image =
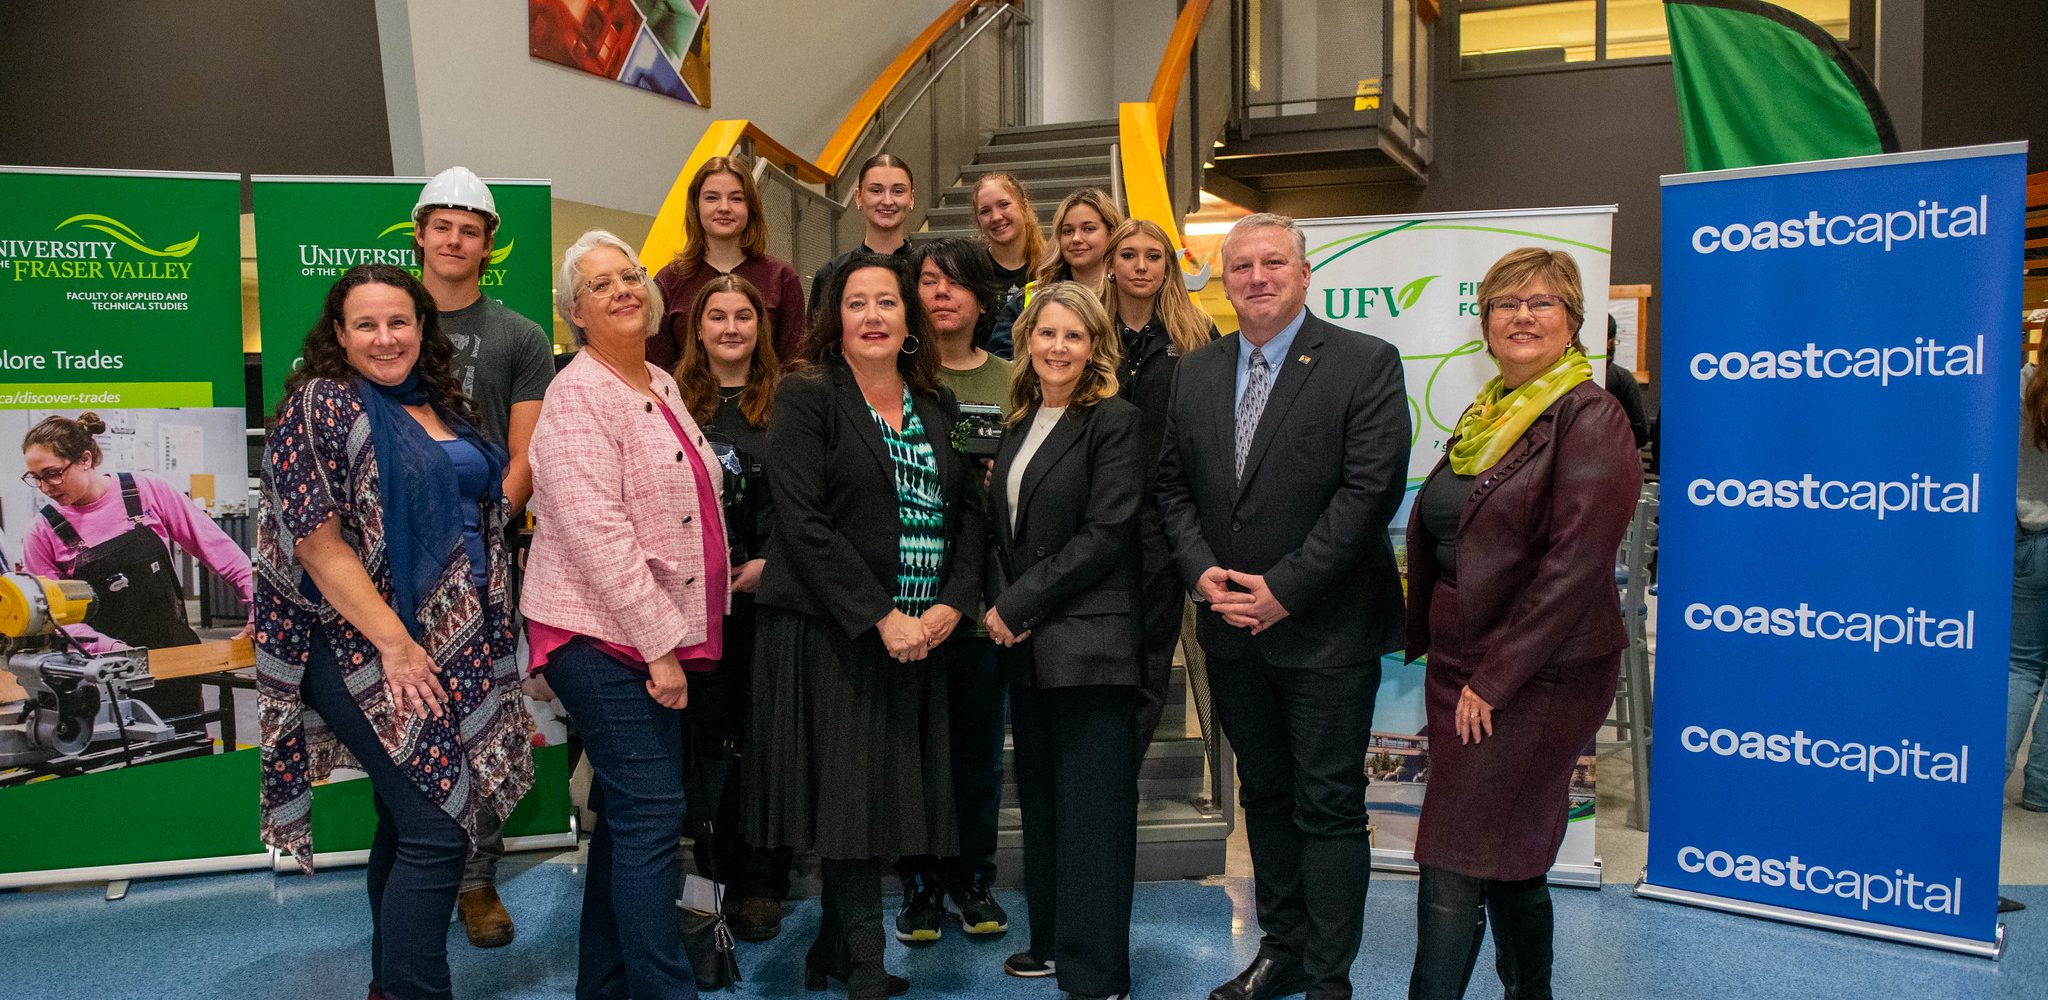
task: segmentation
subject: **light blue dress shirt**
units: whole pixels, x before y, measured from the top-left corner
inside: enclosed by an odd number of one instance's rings
[[[1292,343],[1308,315],[1305,306],[1298,315],[1261,348],[1266,357],[1269,367],[1269,388],[1277,383],[1283,362],[1287,359]],[[1241,404],[1250,371],[1251,355],[1254,348],[1250,340],[1240,333],[1239,354],[1236,370],[1233,413],[1237,404]]]

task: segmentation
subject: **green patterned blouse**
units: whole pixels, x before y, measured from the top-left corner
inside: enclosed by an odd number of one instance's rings
[[[903,428],[898,432],[870,407],[891,459],[901,525],[899,540],[899,566],[894,604],[907,615],[920,615],[935,603],[944,557],[944,505],[936,457],[906,384],[902,400]]]

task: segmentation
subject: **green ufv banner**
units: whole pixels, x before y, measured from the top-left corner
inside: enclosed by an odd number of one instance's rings
[[[240,311],[239,184],[238,175],[0,167],[0,313],[7,333],[0,340],[0,409],[98,409],[243,406],[244,399]]]
[[[252,176],[265,410],[275,410],[284,381],[299,359],[306,334],[319,319],[327,292],[342,274],[357,264],[382,263],[403,266],[418,277],[421,269],[413,245],[411,213],[427,178],[260,176]],[[486,179],[502,221],[480,282],[483,292],[540,324],[544,330],[552,328],[552,249],[549,181]]]

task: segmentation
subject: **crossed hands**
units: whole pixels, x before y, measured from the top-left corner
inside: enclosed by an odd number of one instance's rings
[[[923,660],[928,653],[946,640],[961,618],[960,611],[948,605],[935,604],[919,616],[912,616],[893,608],[876,626],[888,654],[898,662],[907,663]]]
[[[1256,636],[1291,614],[1273,595],[1262,576],[1212,566],[1201,574],[1197,582],[1197,593],[1230,625],[1248,629]]]

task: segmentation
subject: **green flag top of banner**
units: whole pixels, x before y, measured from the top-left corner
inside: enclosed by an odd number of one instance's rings
[[[1829,33],[1804,18],[1761,0],[1664,0],[1688,172],[1897,152],[1899,144],[1884,105],[1867,73]]]

